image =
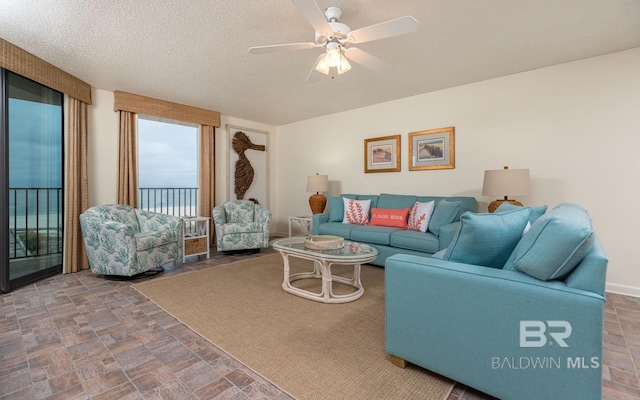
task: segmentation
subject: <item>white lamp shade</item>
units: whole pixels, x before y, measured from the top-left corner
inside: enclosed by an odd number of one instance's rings
[[[328,175],[323,175],[315,174],[317,175],[308,176],[306,192],[315,192],[317,193],[322,192],[327,192],[329,186],[328,179]]]
[[[485,170],[482,195],[487,196],[528,196],[530,193],[530,174],[529,169],[506,169],[499,170]]]

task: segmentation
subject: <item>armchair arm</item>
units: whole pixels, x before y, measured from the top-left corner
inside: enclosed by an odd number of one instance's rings
[[[125,264],[132,260],[136,252],[135,232],[131,227],[123,223],[95,216],[80,214],[80,222],[83,236],[92,269],[114,262]]]
[[[605,298],[598,294],[571,288],[558,281],[540,281],[517,271],[508,271],[409,255],[395,255],[387,259],[385,267],[386,345],[388,353],[500,398],[535,399],[542,398],[599,399],[601,395],[602,336]]]
[[[224,229],[223,227],[227,222],[226,218],[226,214],[223,206],[215,206],[212,210],[213,224],[215,236],[216,245],[218,248],[222,248],[223,244]]]
[[[272,216],[271,212],[267,209],[263,207],[259,206],[256,206],[255,211],[255,222],[257,222],[264,225],[266,224],[268,230],[268,225],[270,224],[271,216]]]
[[[215,206],[212,210],[212,215],[214,224],[217,225],[223,225],[223,224],[227,223],[226,218],[226,214],[223,207],[221,206]]]

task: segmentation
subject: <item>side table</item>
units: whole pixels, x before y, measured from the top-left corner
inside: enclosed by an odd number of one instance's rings
[[[205,217],[199,216],[197,217],[182,217],[183,221],[183,264],[185,261],[186,256],[197,255],[206,255],[208,259],[210,256],[210,232],[209,225],[210,217]]]
[[[289,237],[293,236],[292,235],[292,222],[299,226],[301,226],[306,227],[307,233],[307,235],[310,235],[312,226],[312,217],[310,216],[297,216],[293,217],[289,217],[288,219]]]

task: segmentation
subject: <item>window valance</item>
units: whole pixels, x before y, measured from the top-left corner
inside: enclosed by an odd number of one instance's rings
[[[128,111],[138,114],[147,115],[174,120],[218,127],[220,126],[220,113],[218,112],[195,107],[156,99],[120,91],[115,91],[114,111]]]
[[[91,86],[57,67],[0,38],[0,66],[15,73],[23,76],[67,95],[88,104],[92,104],[91,97]]]

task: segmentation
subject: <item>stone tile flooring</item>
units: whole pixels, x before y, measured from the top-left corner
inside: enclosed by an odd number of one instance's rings
[[[0,296],[0,399],[270,399],[281,400],[290,398],[264,379],[197,335],[133,289],[130,282],[105,280],[86,270],[76,274],[59,275]],[[639,363],[640,357],[640,299],[609,293],[605,316],[603,386],[603,399],[640,399]],[[228,256],[213,252],[211,259],[190,257],[185,264],[167,265],[164,277],[273,253],[273,249],[264,249],[260,254]],[[491,399],[486,395],[457,384],[450,396],[449,400]]]

